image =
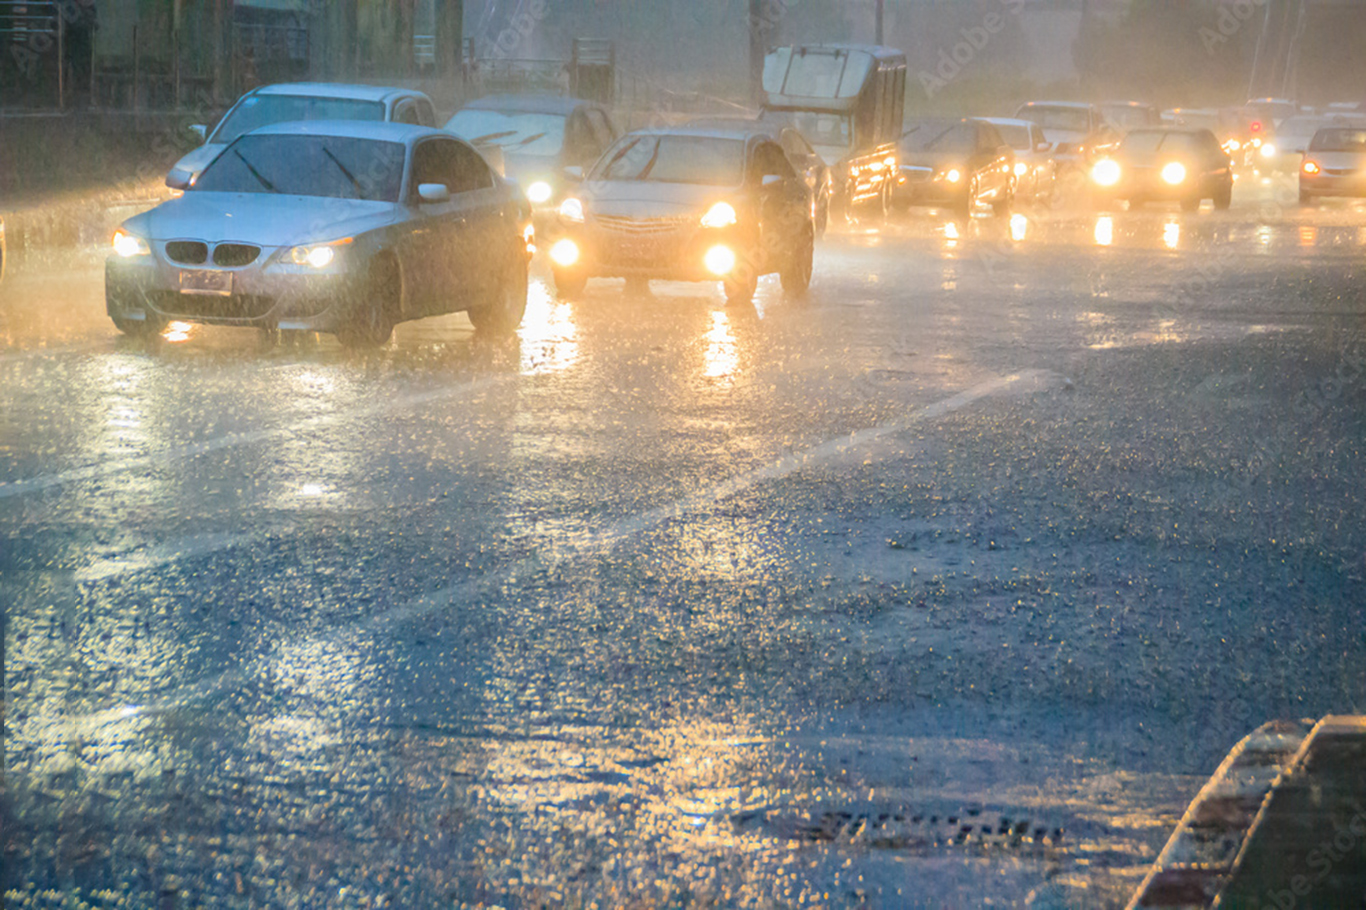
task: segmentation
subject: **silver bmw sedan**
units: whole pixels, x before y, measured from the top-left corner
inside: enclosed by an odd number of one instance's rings
[[[239,137],[191,183],[172,177],[167,182],[183,194],[123,223],[114,235],[106,266],[106,308],[117,329],[133,335],[156,335],[169,320],[334,333],[345,346],[383,345],[399,321],[464,310],[478,330],[511,331],[520,323],[526,303],[528,265],[533,243],[529,204],[519,189],[496,175],[471,145],[437,129],[400,124],[335,121],[270,125]]]

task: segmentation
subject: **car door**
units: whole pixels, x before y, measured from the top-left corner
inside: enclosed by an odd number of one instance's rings
[[[620,136],[605,111],[595,107],[585,108],[585,114],[595,141],[595,147],[592,151],[592,160],[582,165],[586,173],[616,140]]]
[[[984,188],[990,188],[996,198],[1000,198],[1008,193],[1011,181],[1011,166],[1013,162],[1013,154],[995,126],[985,122],[979,122],[977,139],[985,169]]]
[[[453,138],[434,137],[420,141],[414,149],[407,202],[412,214],[412,228],[409,233],[408,255],[404,264],[404,279],[417,315],[429,315],[457,310],[464,305],[472,288],[462,280],[476,262],[476,224],[471,222],[468,167],[463,155],[464,145]],[[422,201],[420,194],[421,185],[441,184],[447,188],[450,198],[439,202]]]
[[[762,248],[769,257],[795,249],[812,225],[812,218],[809,192],[804,181],[797,174],[780,146],[769,140],[760,140],[753,147],[748,175],[757,189],[759,204],[759,240]]]
[[[779,141],[789,160],[799,172],[811,193],[813,199],[819,196],[824,187],[826,175],[826,167],[822,159],[798,132],[791,128],[784,128],[779,134]]]

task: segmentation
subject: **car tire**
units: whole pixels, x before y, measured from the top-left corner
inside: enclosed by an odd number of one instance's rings
[[[1180,207],[1183,212],[1195,212],[1199,210],[1203,197],[1195,196],[1193,197],[1187,197],[1180,200]]]
[[[580,270],[555,267],[552,272],[557,294],[562,297],[571,297],[579,295],[585,290],[588,279],[587,274]]]
[[[806,231],[797,249],[788,259],[780,273],[780,281],[785,293],[793,296],[804,294],[809,288],[813,271],[814,249],[814,231]]]
[[[1314,206],[1315,200],[1313,196],[1302,189],[1298,193],[1299,205],[1307,207]]]
[[[401,287],[401,276],[396,263],[392,258],[385,256],[372,262],[360,300],[347,325],[337,331],[336,336],[342,346],[352,349],[367,349],[380,347],[388,341],[392,335]]]
[[[1216,210],[1225,211],[1231,207],[1232,195],[1232,183],[1230,182],[1218,190],[1213,197],[1213,205]]]
[[[971,217],[980,191],[976,177],[973,177],[969,182],[962,197],[955,202],[953,209],[956,214],[965,217]]]
[[[490,301],[484,305],[467,309],[467,315],[477,332],[501,335],[513,333],[520,325],[525,313],[529,286],[528,265],[520,260],[509,268],[490,294]]]
[[[1014,194],[1012,190],[1007,190],[1004,196],[992,203],[993,214],[998,217],[1005,217],[1010,214],[1013,206],[1014,198]]]
[[[734,275],[723,280],[723,289],[728,305],[746,305],[751,304],[757,290],[758,276],[756,272],[746,265],[742,265]]]
[[[167,323],[163,320],[149,316],[141,320],[126,319],[119,317],[110,317],[117,331],[131,338],[151,338],[160,335],[165,328]]]

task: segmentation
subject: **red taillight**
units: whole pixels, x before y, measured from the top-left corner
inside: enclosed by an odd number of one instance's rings
[[[1263,127],[1261,121],[1253,121],[1250,126],[1250,130],[1254,133],[1258,133],[1262,131]]]

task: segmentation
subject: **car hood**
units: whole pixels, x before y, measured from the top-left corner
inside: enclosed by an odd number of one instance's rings
[[[968,156],[967,152],[941,151],[916,151],[900,150],[899,155],[899,161],[904,166],[922,167],[940,170],[952,167],[965,168]]]
[[[172,170],[182,170],[192,175],[196,176],[226,148],[226,144],[216,143],[207,143],[191,151],[177,161]]]
[[[1321,167],[1336,170],[1341,169],[1366,167],[1366,153],[1345,151],[1312,151],[1306,153],[1306,158],[1317,162]]]
[[[704,212],[708,206],[723,199],[730,199],[738,195],[738,188],[644,181],[592,181],[585,185],[582,197],[586,209],[593,214],[640,218],[649,217],[665,217]]]
[[[201,192],[192,191],[124,222],[126,229],[148,240],[196,239],[211,243],[226,241],[250,242],[264,246],[279,246],[334,240],[391,223],[395,218],[395,203],[269,194]]]

